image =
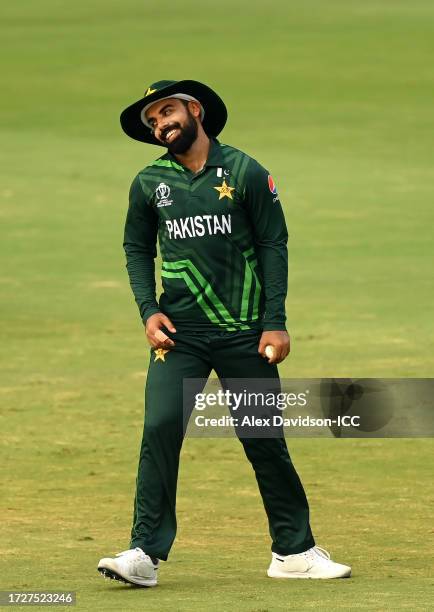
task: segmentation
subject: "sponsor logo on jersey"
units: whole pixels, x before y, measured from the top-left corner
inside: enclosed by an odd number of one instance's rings
[[[215,215],[208,214],[206,215],[199,215],[169,220],[165,221],[169,239],[179,239],[201,237],[205,235],[231,234],[231,215],[227,214]]]
[[[156,187],[155,194],[157,199],[156,206],[161,207],[170,205],[174,202],[168,199],[170,195],[170,187],[163,182],[162,182]]]
[[[277,188],[271,175],[268,175],[268,183],[270,191],[273,195],[277,195]]]
[[[275,202],[280,199],[277,193],[277,188],[273,179],[271,175],[268,175],[268,183],[269,189],[273,196],[276,196],[273,198],[273,202]]]

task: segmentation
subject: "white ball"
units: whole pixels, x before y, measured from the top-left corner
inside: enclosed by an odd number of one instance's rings
[[[274,349],[272,345],[267,345],[265,348],[265,354],[267,357],[268,358],[273,358],[274,356]]]

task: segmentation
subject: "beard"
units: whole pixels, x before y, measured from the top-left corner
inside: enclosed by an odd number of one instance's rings
[[[198,132],[198,126],[196,120],[188,110],[187,120],[185,125],[181,126],[178,122],[174,123],[167,127],[161,135],[162,140],[169,151],[174,154],[183,154],[189,149],[197,138]],[[180,129],[180,134],[172,141],[168,144],[165,140],[166,135],[174,128]]]

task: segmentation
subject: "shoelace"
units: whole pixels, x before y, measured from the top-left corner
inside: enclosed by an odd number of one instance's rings
[[[141,555],[146,556],[145,554],[140,548],[136,547],[135,549],[129,549],[116,554],[116,557],[119,557],[128,554],[136,553]]]
[[[317,546],[313,547],[313,549],[317,554],[327,560],[330,560],[330,553],[326,550],[321,547]]]
[[[321,547],[315,545],[314,547],[302,553],[305,557],[308,560],[312,563],[319,563],[324,564],[330,561],[330,553]]]

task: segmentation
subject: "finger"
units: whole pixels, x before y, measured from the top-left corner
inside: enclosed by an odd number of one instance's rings
[[[167,335],[160,329],[156,329],[154,333],[154,337],[159,341],[164,343],[165,341],[169,339]]]
[[[158,345],[158,341],[156,341],[153,339],[148,335],[147,337],[148,341],[151,346],[151,348],[155,348],[153,349],[159,348]]]
[[[289,346],[285,343],[282,347],[281,355],[280,357],[280,361],[283,361],[287,356],[289,352]]]
[[[282,354],[277,363],[280,363],[284,361],[286,357],[286,355],[284,354]]]
[[[285,348],[285,359],[288,356],[291,350],[291,343],[289,337],[288,340],[287,344]]]
[[[170,332],[175,333],[176,333],[176,329],[171,321],[166,315],[162,315],[162,316],[160,319],[160,321]]]
[[[279,363],[279,353],[278,353],[275,348],[275,351],[272,357],[268,359],[268,362],[271,364],[275,364]]]
[[[285,346],[285,358],[287,357],[290,352],[291,348],[290,340],[289,337]]]
[[[158,348],[169,349],[175,346],[175,342],[168,338],[164,341],[158,340],[155,336],[148,337],[150,343],[152,347],[156,349]]]
[[[265,352],[266,343],[261,337],[258,347],[258,353],[259,353],[264,357],[266,357]]]
[[[156,341],[160,343],[160,347],[162,348],[175,346],[175,342],[165,334],[162,330],[158,329],[154,332],[154,337]]]
[[[274,349],[274,353],[272,358],[269,363],[277,364],[284,360],[283,353],[283,346],[278,345],[273,347]]]
[[[157,348],[161,348],[161,342],[155,337],[155,333],[149,329],[147,330],[146,331],[146,336],[148,341],[152,348],[156,349]]]

